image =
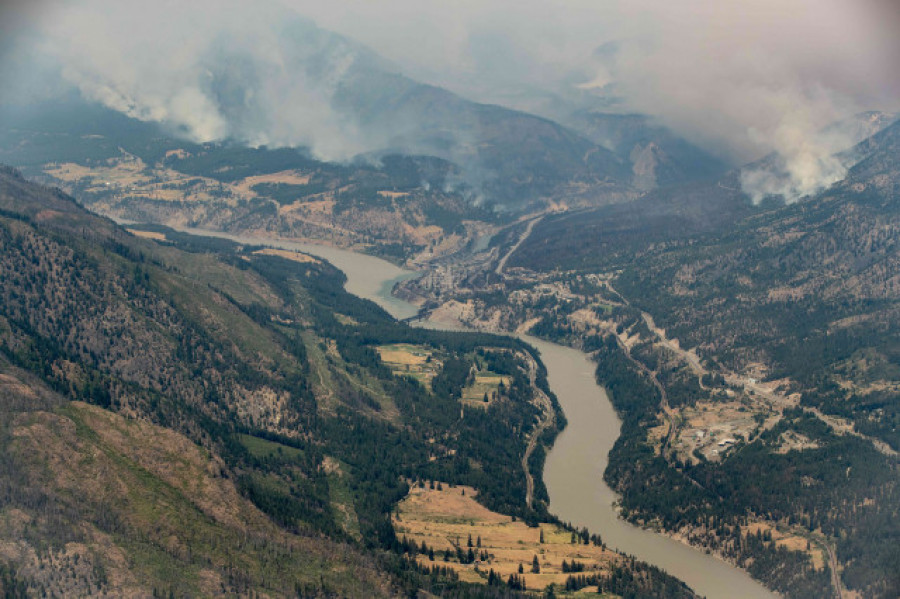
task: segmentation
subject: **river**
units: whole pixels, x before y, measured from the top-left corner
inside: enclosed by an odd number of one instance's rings
[[[583,352],[524,335],[524,340],[538,349],[548,372],[548,382],[556,395],[568,421],[566,429],[561,433],[547,457],[543,474],[550,498],[550,511],[563,520],[601,535],[608,546],[655,565],[684,581],[699,594],[711,599],[776,599],[776,595],[751,578],[747,573],[701,551],[667,537],[632,525],[619,518],[613,504],[618,496],[602,481],[608,454],[620,433],[620,422],[603,388],[597,384],[594,376],[595,366]],[[397,282],[417,275],[379,258],[322,245],[246,237],[193,229],[182,229],[188,233],[227,238],[244,244],[257,244],[302,251],[325,259],[345,273],[347,291],[374,302],[398,319],[411,317],[418,313],[417,307],[392,295],[391,290]],[[448,328],[440,323],[425,322],[425,326]]]

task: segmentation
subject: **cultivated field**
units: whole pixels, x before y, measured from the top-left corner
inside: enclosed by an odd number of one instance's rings
[[[430,388],[431,381],[440,371],[443,363],[435,358],[433,349],[425,346],[406,344],[383,345],[376,348],[382,360],[391,370],[394,375],[401,376],[411,376],[417,379],[425,386]]]

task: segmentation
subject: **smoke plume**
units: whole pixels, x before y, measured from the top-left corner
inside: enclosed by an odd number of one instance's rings
[[[686,0],[679,2],[570,0],[564,3],[462,0],[452,3],[423,0],[394,0],[389,16],[379,19],[380,4],[348,0],[340,11],[310,0],[283,0],[311,15],[324,25],[358,38],[423,78],[484,101],[497,101],[562,119],[564,110],[594,109],[645,113],[733,164],[743,164],[773,153],[777,159],[744,171],[745,189],[753,198],[783,194],[789,201],[824,188],[843,176],[846,166],[833,155],[859,140],[854,135],[821,134],[830,124],[871,108],[894,112],[900,108],[900,13],[894,0]],[[405,42],[415,31],[428,42],[412,53]]]
[[[102,0],[49,0],[14,5],[29,21],[15,51],[3,44],[0,71],[8,81],[4,91],[53,87],[19,84],[37,73],[53,72],[89,98],[143,120],[157,121],[198,142],[231,138],[253,145],[306,145],[322,159],[338,160],[390,146],[398,138],[371,115],[361,115],[343,90],[370,71],[399,72],[483,102],[496,102],[563,120],[576,111],[595,110],[644,113],[735,165],[773,154],[772,158],[744,170],[743,185],[752,198],[781,194],[790,200],[810,194],[842,177],[846,165],[834,155],[854,142],[853,135],[821,134],[828,125],[870,108],[896,112],[900,106],[900,24],[893,0],[687,0],[667,3],[654,0],[568,0],[562,4],[521,0],[393,0],[389,2],[288,0],[248,3],[235,0],[137,3]],[[418,123],[390,123],[404,135]],[[380,90],[370,87],[367,96],[378,96]]]

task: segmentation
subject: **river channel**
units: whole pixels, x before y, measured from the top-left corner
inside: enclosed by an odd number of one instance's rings
[[[745,572],[701,551],[667,537],[632,525],[619,518],[613,504],[618,497],[604,482],[602,476],[607,464],[607,456],[620,432],[620,422],[603,388],[596,383],[594,376],[595,367],[583,352],[531,337],[525,335],[524,340],[537,349],[548,371],[548,381],[566,416],[568,424],[547,456],[543,475],[550,497],[550,511],[563,520],[601,535],[608,546],[655,565],[684,581],[699,594],[711,599],[773,599],[777,596],[754,580]],[[237,236],[192,229],[182,229],[188,233],[229,238],[240,243],[265,245],[302,251],[323,258],[345,273],[347,279],[346,288],[349,292],[374,302],[398,319],[413,317],[417,312],[417,307],[392,295],[391,290],[398,281],[417,275],[378,258],[322,245]],[[447,326],[425,321],[422,325],[441,329]]]

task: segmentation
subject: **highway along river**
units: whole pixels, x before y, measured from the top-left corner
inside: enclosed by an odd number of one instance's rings
[[[548,455],[543,474],[550,498],[550,510],[561,519],[599,534],[608,546],[655,565],[684,581],[699,594],[711,599],[774,599],[776,595],[751,578],[747,573],[701,551],[659,534],[633,526],[619,518],[613,504],[617,497],[602,479],[609,452],[620,433],[620,422],[603,388],[596,383],[594,376],[595,367],[585,354],[576,350],[526,336],[525,340],[537,348],[548,371],[548,382],[556,395],[569,422]],[[398,319],[414,316],[418,307],[390,295],[394,283],[416,275],[378,258],[321,245],[236,236],[185,229],[189,233],[223,237],[243,243],[266,245],[301,251],[324,258],[347,275],[346,289],[353,294],[373,301]],[[424,322],[424,326],[447,328],[437,323]]]

